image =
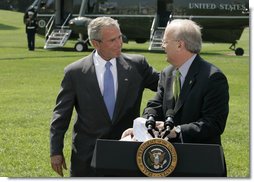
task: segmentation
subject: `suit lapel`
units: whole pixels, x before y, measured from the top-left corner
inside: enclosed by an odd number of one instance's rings
[[[130,67],[127,62],[126,62],[122,56],[121,56],[116,60],[117,66],[117,70],[118,84],[118,88],[116,100],[115,109],[113,117],[113,122],[116,121],[119,116],[120,111],[123,106],[124,106],[124,102],[126,98],[126,94],[128,90],[129,82],[130,81],[129,74]]]
[[[169,90],[169,92],[166,92],[166,98],[169,98],[165,100],[168,102],[166,103],[167,107],[166,110],[170,108],[174,108],[175,103],[173,93],[172,86],[173,88],[173,68],[171,72],[170,72],[165,85],[169,88],[165,88],[165,90]]]
[[[188,72],[181,90],[180,96],[175,106],[174,111],[176,112],[181,108],[185,101],[192,88],[196,81],[196,75],[197,75],[199,71],[199,67],[200,57],[197,55],[195,59],[190,67]]]
[[[101,111],[103,112],[100,114],[104,115],[104,118],[106,118],[108,122],[111,122],[111,120],[107,111],[106,105],[105,105],[103,97],[101,92],[99,86],[96,74],[95,67],[93,59],[93,53],[88,56],[86,62],[85,60],[84,66],[82,72],[87,76],[85,76],[87,80],[89,80],[90,85],[89,83],[90,90],[92,90],[91,94],[90,92],[92,98],[98,98],[97,102],[95,103],[96,107],[95,105],[96,110]]]

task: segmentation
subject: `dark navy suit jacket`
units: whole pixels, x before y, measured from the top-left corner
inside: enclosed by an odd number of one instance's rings
[[[180,97],[175,105],[172,90],[173,77],[172,73],[174,69],[172,66],[169,66],[162,71],[156,96],[148,102],[147,108],[144,111],[144,117],[148,116],[149,108],[153,108],[156,112],[157,120],[165,120],[166,110],[173,109],[175,113],[174,118],[175,125],[181,125],[183,141],[186,143],[196,143],[221,144],[221,135],[224,131],[229,110],[229,88],[227,80],[224,74],[215,66],[205,61],[198,55],[197,55],[190,67],[181,90]]]

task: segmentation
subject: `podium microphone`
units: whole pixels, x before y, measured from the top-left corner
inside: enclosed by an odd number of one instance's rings
[[[173,120],[175,112],[171,109],[169,109],[168,111],[167,109],[166,115],[166,119],[164,123],[164,130],[166,130],[163,136],[164,139],[170,132],[174,127],[174,122]]]
[[[147,128],[149,134],[154,138],[155,138],[155,136],[153,132],[153,128],[154,130],[155,128],[156,123],[154,118],[156,115],[156,111],[154,109],[150,108],[149,107],[148,114],[148,118],[145,124],[145,125]]]

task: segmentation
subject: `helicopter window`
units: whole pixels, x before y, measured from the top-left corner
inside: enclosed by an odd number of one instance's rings
[[[75,14],[79,14],[79,13],[81,6],[81,1],[79,0],[73,0],[73,11],[72,9],[74,15]]]
[[[150,1],[142,0],[141,2],[140,0],[139,7],[138,6],[139,10],[138,14],[149,15],[154,15],[156,11],[156,1]]]
[[[154,15],[156,11],[156,0],[149,0],[151,1],[143,0],[130,0],[126,1],[120,0],[106,0],[100,1],[88,0],[88,13],[91,14],[107,14],[136,15]]]
[[[88,0],[87,9],[87,13],[90,14],[94,12],[95,10],[95,8],[97,4],[97,0]]]
[[[54,11],[55,7],[54,4],[54,0],[43,0],[45,1],[41,1],[40,6],[41,7],[38,12],[41,13],[54,13],[55,9]]]
[[[101,14],[118,14],[118,7],[117,2],[102,2],[104,3],[99,3],[98,12]]]

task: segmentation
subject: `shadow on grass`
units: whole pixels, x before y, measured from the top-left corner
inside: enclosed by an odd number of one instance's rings
[[[151,51],[144,49],[137,49],[123,48],[122,51],[122,53],[141,53],[139,54],[146,53],[151,53],[160,54],[164,54],[164,52],[160,51]],[[64,48],[60,48],[48,49],[48,51],[58,51],[71,52],[75,52],[77,51],[73,48],[67,47],[62,47]],[[88,50],[82,52],[85,53],[92,53],[93,49],[94,50],[93,48],[89,48]]]
[[[19,29],[17,27],[13,26],[11,26],[3,24],[0,23],[0,30],[14,30]]]
[[[122,52],[127,52],[125,53],[130,52],[142,53],[146,53],[161,54],[166,54],[163,50],[159,51],[160,50],[156,51],[152,51],[141,49],[123,49]],[[224,52],[201,52],[201,55],[209,55],[213,56],[212,55],[216,56],[221,55],[228,55],[228,53]],[[232,53],[234,54],[233,51]]]
[[[200,55],[205,55],[210,56],[208,55],[214,56],[223,55],[227,55],[227,53],[220,52],[222,53],[214,52],[201,52]]]
[[[4,58],[0,58],[0,61],[14,61],[18,60],[22,61],[25,60],[23,61],[30,59],[28,60],[33,59],[43,59],[41,60],[49,58],[53,58],[55,56],[49,55],[47,56],[32,56],[22,57],[18,57],[10,58],[12,57]],[[72,58],[77,57],[78,59],[83,56],[81,55],[61,55],[63,56],[56,55],[55,58],[57,57],[58,58],[63,58],[70,57]]]
[[[70,47],[60,47],[62,48],[58,48],[46,49],[44,50],[55,52],[53,51],[57,51],[70,52],[75,52],[75,49]],[[39,47],[39,48],[44,49],[43,47]]]
[[[71,52],[77,52],[74,48],[68,47],[64,47],[60,48],[46,49],[49,51],[56,51]],[[135,49],[123,48],[122,51],[124,53],[131,52],[148,53],[152,53],[148,50],[142,49]],[[82,52],[86,53],[90,53],[95,49],[91,48],[88,48],[88,50]],[[155,53],[163,53],[161,52],[152,52]],[[42,47],[37,47],[42,49],[44,48]]]
[[[92,53],[92,52],[94,49],[92,47],[88,48],[88,50],[82,52],[78,52],[73,48],[71,47],[64,47],[49,49],[44,49],[44,48],[40,46],[35,48],[35,52],[37,50],[44,50],[52,52],[56,51],[71,52],[77,52],[77,57],[80,57],[80,53],[86,53],[86,55]],[[140,54],[145,53],[162,54],[167,54],[162,50],[154,51],[150,51],[146,49],[140,48],[123,48],[122,51],[124,53],[138,53]],[[232,50],[232,53],[228,53],[227,51],[223,52],[219,52],[203,51],[205,52],[201,52],[200,55],[209,56],[235,56],[234,52]],[[0,58],[0,60],[6,60],[11,59],[11,58]],[[13,58],[15,60],[28,58],[26,57],[22,58]],[[28,57],[31,58],[42,58],[40,57]],[[15,48],[25,48],[23,47],[18,47],[18,46]],[[66,56],[69,57],[73,57],[73,55],[71,56]],[[13,49],[16,46],[12,46]],[[67,57],[65,56],[67,55],[63,56],[61,57]],[[248,55],[243,55],[246,56]],[[55,56],[58,57],[60,56]],[[76,57],[75,55],[74,57]],[[46,56],[45,58],[47,58]]]
[[[38,49],[43,49],[48,51],[52,51],[52,52],[56,51],[71,52],[77,52],[74,48],[68,47],[53,48],[51,49],[45,49],[42,47],[38,47]],[[83,51],[83,53],[89,53],[93,51],[94,49],[93,48],[89,48],[87,51]]]
[[[124,53],[141,53],[139,54],[145,53],[162,54],[167,54],[163,51],[151,51],[144,49],[138,49],[134,48],[136,49],[128,48],[123,48],[122,51]],[[214,56],[225,55],[229,55],[227,51],[227,54],[225,50],[225,52],[209,52],[205,51],[207,52],[201,52],[201,55],[206,55],[210,56],[208,55]],[[64,48],[60,48],[48,49],[48,51],[57,51],[72,52],[76,52],[74,48],[70,48],[62,47]],[[82,51],[85,53],[91,53],[94,49],[92,48],[90,48],[86,51]],[[234,55],[234,53],[232,50],[232,54]]]
[[[142,48],[138,48],[134,47],[136,48],[122,48],[122,52],[125,53],[145,53],[162,54],[167,54],[162,50],[158,50],[150,51],[147,49]],[[63,47],[59,48],[47,49],[49,51],[55,51],[72,52],[76,52],[76,50],[74,48],[70,47]],[[227,53],[229,52],[226,51],[224,52],[210,52],[204,51],[206,52],[201,52],[201,55],[212,55],[216,56],[221,55],[232,55]],[[88,50],[82,52],[85,53],[91,53],[94,49],[91,47],[89,47]],[[37,47],[37,49],[45,49],[42,47]],[[233,54],[234,54],[233,50],[232,53]]]
[[[164,53],[161,51],[152,51],[154,52],[145,49],[133,48],[122,48],[122,52],[125,53],[129,52],[144,53]],[[74,48],[70,47],[63,47],[59,48],[47,49],[49,51],[57,51],[72,52],[76,52],[76,50]],[[88,53],[91,53],[94,49],[95,48],[89,47],[88,50],[82,52]],[[43,49],[45,48],[42,47],[37,47]]]

